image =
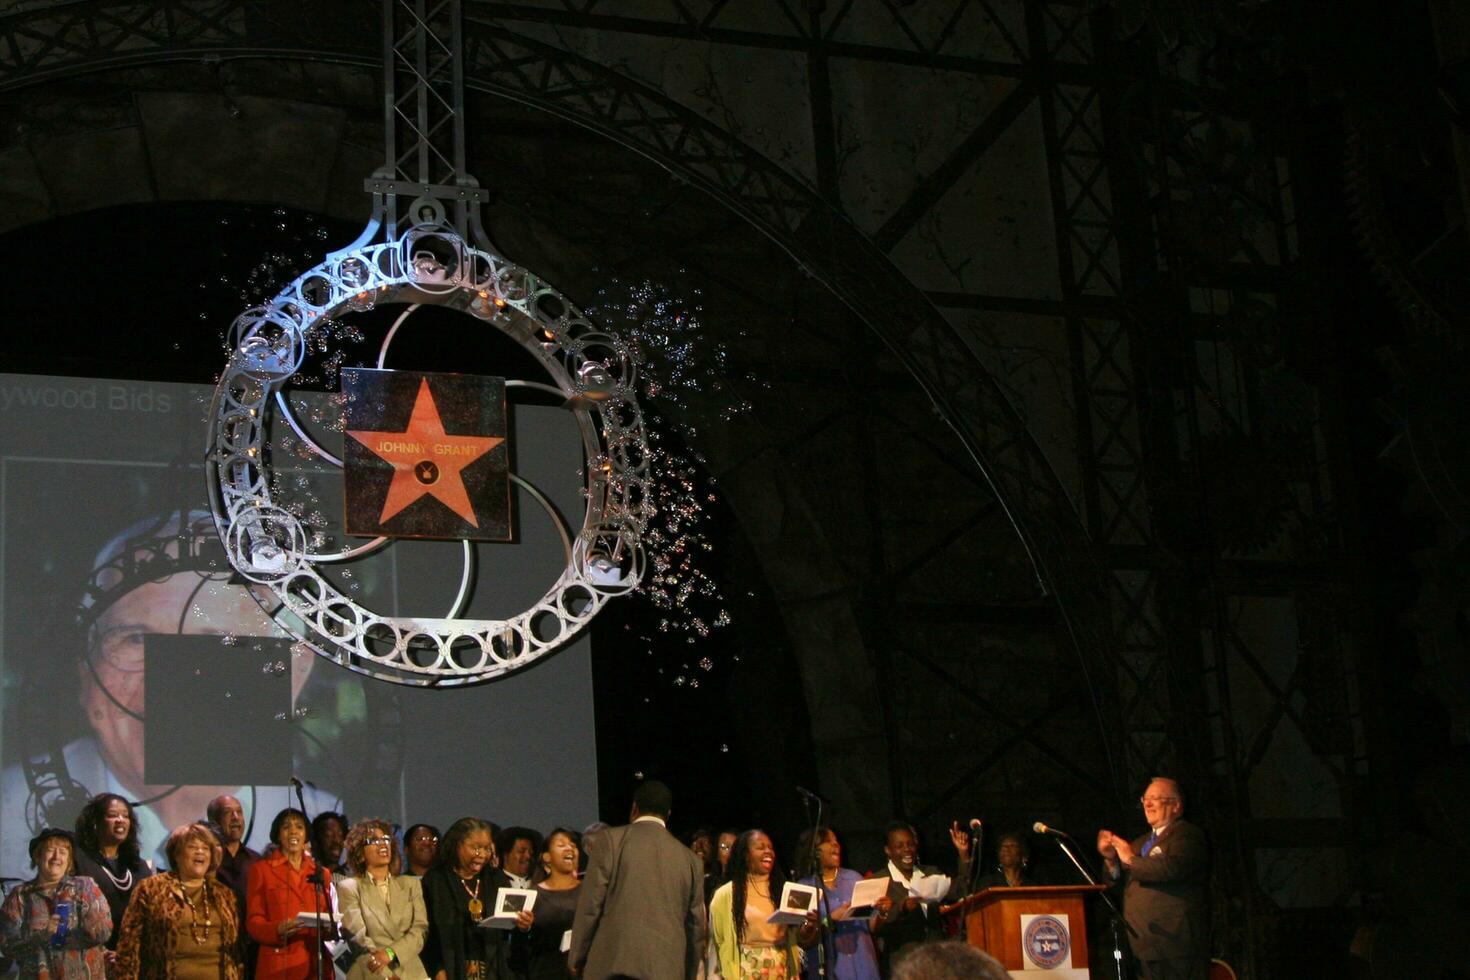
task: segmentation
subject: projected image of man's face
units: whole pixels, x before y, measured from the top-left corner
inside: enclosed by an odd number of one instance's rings
[[[115,778],[142,800],[170,791],[171,786],[148,782],[145,758],[145,727],[148,714],[145,684],[147,637],[176,634],[251,637],[281,635],[245,587],[190,571],[136,586],[112,604],[98,618],[92,632],[87,659],[79,664],[79,702],[97,741],[98,750]],[[196,817],[213,797],[235,790],[234,786],[182,786],[153,804],[165,826],[173,826]],[[291,658],[293,699],[311,672],[311,658]],[[221,740],[229,740],[229,732],[220,732]]]
[[[179,633],[223,633],[235,629],[246,634],[262,634],[271,628],[260,610],[241,589],[227,587],[201,588],[198,575],[180,573],[160,582],[149,582],[124,595],[98,619],[87,662],[80,665],[80,700],[88,721],[113,772],[130,785],[142,786],[144,771],[142,753],[143,742],[145,639],[148,635]],[[192,616],[187,604],[193,599],[199,612]]]

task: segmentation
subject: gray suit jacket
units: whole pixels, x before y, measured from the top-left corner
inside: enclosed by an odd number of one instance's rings
[[[1166,827],[1147,857],[1139,856],[1121,873],[1124,884],[1124,917],[1136,934],[1129,937],[1133,952],[1141,960],[1206,959],[1210,950],[1209,903],[1209,846],[1204,830],[1180,818]],[[1131,842],[1135,851],[1140,853],[1148,835]]]
[[[590,848],[590,863],[580,891],[568,961],[581,965],[584,980],[605,980],[609,977],[632,977],[641,980],[694,980],[701,959],[705,922],[703,869],[698,858],[658,823],[642,822],[610,829],[595,838]]]
[[[395,876],[389,880],[389,900],[386,906],[377,886],[368,879],[346,878],[335,881],[341,915],[356,957],[348,976],[350,980],[365,978],[383,979],[384,973],[373,974],[369,970],[367,952],[391,947],[401,963],[393,972],[405,980],[427,980],[427,973],[420,959],[428,927],[428,922],[420,881],[415,877]]]

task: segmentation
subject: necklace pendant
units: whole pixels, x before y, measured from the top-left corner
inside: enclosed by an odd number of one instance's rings
[[[476,920],[480,919],[483,911],[483,902],[477,897],[472,897],[468,903],[468,910],[470,917]]]

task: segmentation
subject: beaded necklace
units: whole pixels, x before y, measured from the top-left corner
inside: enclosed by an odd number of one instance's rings
[[[189,889],[181,885],[183,896],[191,911],[192,915],[190,929],[191,936],[196,945],[204,945],[208,940],[209,929],[213,926],[207,884],[203,881],[195,893],[199,895],[203,906],[201,927],[201,911]]]

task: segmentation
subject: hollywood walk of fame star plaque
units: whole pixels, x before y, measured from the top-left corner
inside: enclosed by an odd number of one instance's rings
[[[353,368],[342,371],[342,390],[345,397],[344,469],[347,534],[377,537],[508,541],[512,538],[505,387],[502,378],[470,375]]]

